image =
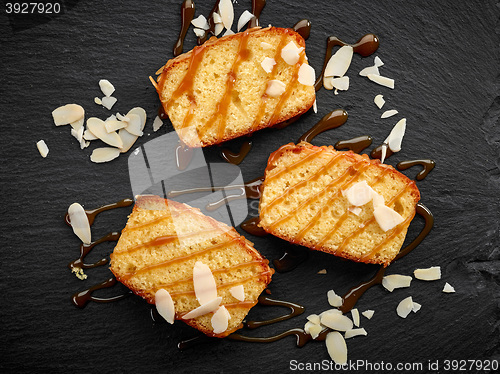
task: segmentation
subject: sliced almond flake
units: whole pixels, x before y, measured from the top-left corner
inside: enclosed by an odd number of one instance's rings
[[[411,282],[413,278],[410,276],[401,275],[397,274],[391,274],[393,275],[384,276],[382,282],[383,287],[387,289],[387,290],[391,292],[395,289],[399,288],[403,288],[410,287]]]
[[[381,118],[388,118],[392,116],[393,116],[399,112],[396,110],[388,110],[384,112],[383,112],[381,116]]]
[[[108,162],[116,158],[120,155],[120,151],[118,148],[110,147],[100,147],[102,148],[98,148],[94,149],[91,155],[90,160],[95,163],[101,163]]]
[[[367,310],[361,313],[361,314],[367,318],[367,319],[371,319],[372,318],[374,314],[374,310]]]
[[[289,65],[294,65],[299,61],[300,55],[300,53],[305,49],[302,47],[297,47],[295,43],[291,40],[281,51],[281,56],[284,61]]]
[[[308,316],[307,315],[307,320],[314,324],[319,325],[321,322],[320,317],[316,314],[312,314]]]
[[[198,317],[214,311],[218,309],[220,304],[222,301],[222,297],[218,297],[198,307],[193,310],[192,310],[183,316],[182,315],[182,319],[190,319]]]
[[[88,140],[88,141],[100,139],[94,135],[89,129],[86,129],[83,134],[83,139]]]
[[[158,116],[156,116],[153,122],[153,131],[155,132],[159,130],[163,125],[163,123],[162,119]]]
[[[328,301],[330,305],[336,307],[340,307],[342,304],[342,297],[336,294],[333,290],[329,290],[327,293],[327,295]]]
[[[282,82],[278,80],[270,80],[267,85],[266,94],[271,97],[277,97],[281,95],[285,92],[286,88],[286,85]]]
[[[307,86],[314,86],[316,78],[315,76],[315,72],[314,68],[306,63],[304,63],[300,66],[298,74],[298,79],[299,83],[300,83]]]
[[[362,211],[362,208],[360,207],[349,207],[348,209],[349,211],[357,216],[359,216]]]
[[[107,118],[106,118],[104,122],[112,121],[117,120],[117,119],[116,115],[113,114],[111,115]]]
[[[377,56],[375,56],[374,60],[374,64],[376,67],[380,67],[384,65],[384,64],[381,59]]]
[[[126,115],[130,118],[130,120],[125,128],[128,132],[134,135],[138,136],[142,136],[143,134],[141,127],[142,127],[141,119],[138,114],[134,114],[132,114],[134,113]]]
[[[353,322],[356,327],[359,327],[360,323],[360,319],[359,312],[357,308],[355,308],[351,310],[352,318]]]
[[[440,266],[437,266],[428,268],[420,269],[415,269],[414,274],[415,278],[420,279],[418,280],[432,281],[441,279],[441,271]]]
[[[68,211],[69,220],[74,233],[80,238],[84,244],[91,244],[91,231],[89,222],[88,217],[83,207],[78,203],[74,203],[69,206]]]
[[[336,331],[327,334],[325,342],[326,344],[327,350],[332,360],[337,364],[342,365],[347,363],[347,347],[344,339],[340,333]]]
[[[328,90],[332,90],[334,89],[333,82],[334,77],[328,77],[324,76],[323,79],[323,84],[324,88]]]
[[[233,30],[228,29],[227,29],[222,36],[228,36],[236,34],[232,31]]]
[[[46,158],[49,152],[48,146],[47,145],[44,140],[41,140],[36,143],[36,145],[38,150],[40,154],[43,158]]]
[[[102,101],[99,97],[95,97],[94,100],[94,102],[98,105],[102,105]]]
[[[370,66],[361,70],[359,73],[360,76],[368,76],[369,74],[376,75],[381,75],[377,66]]]
[[[138,136],[131,134],[125,129],[120,129],[118,133],[118,134],[122,141],[123,145],[123,146],[119,148],[121,153],[125,153],[126,152],[131,148],[138,138]]]
[[[105,121],[105,127],[107,132],[110,133],[111,133],[122,128],[123,128],[127,127],[128,123],[123,121],[115,120],[111,120],[109,121]]]
[[[313,109],[314,113],[317,113],[318,109],[317,111],[317,103],[316,98],[313,104]]]
[[[389,207],[387,206],[379,206],[374,209],[374,216],[377,222],[381,229],[385,232],[395,227],[404,221],[403,217],[398,213]]]
[[[87,120],[87,127],[92,133],[92,134],[96,136],[104,142],[112,146],[119,148],[123,146],[121,139],[116,132],[110,133],[107,132],[105,126],[105,122],[95,117],[92,117]]]
[[[214,35],[217,36],[223,31],[224,27],[222,23],[216,23],[215,26],[214,31]]]
[[[320,325],[314,324],[309,329],[309,334],[311,335],[312,339],[316,339],[319,335],[323,329],[324,328]]]
[[[394,83],[395,83],[394,79],[378,75],[372,74],[368,74],[367,77],[372,81],[378,84],[389,88],[394,89]]]
[[[200,38],[204,36],[205,35],[205,31],[203,29],[197,28],[193,28],[193,31],[198,38]]]
[[[114,97],[110,96],[111,97],[103,97],[102,100],[102,105],[109,110],[111,110],[114,105],[117,101],[118,100]]]
[[[345,331],[349,330],[353,328],[353,323],[351,319],[344,315],[340,314],[333,313],[330,313],[322,315],[321,320],[321,324],[330,328],[334,330],[341,331]]]
[[[214,12],[212,16],[214,21],[214,23],[218,24],[222,23],[222,19],[219,13],[215,12]]]
[[[199,16],[191,21],[191,24],[196,28],[202,29],[204,30],[208,30],[210,27],[207,20],[204,15],[199,15]]]
[[[255,17],[252,13],[247,10],[245,10],[241,15],[238,21],[237,28],[238,33],[251,19]]]
[[[262,68],[268,73],[271,73],[273,69],[274,65],[276,65],[276,60],[275,62],[274,58],[265,57],[261,63]]]
[[[396,124],[389,135],[385,142],[388,146],[393,152],[399,152],[401,149],[402,140],[405,134],[406,126],[406,118],[404,118],[399,121]]]
[[[410,296],[401,301],[398,305],[396,311],[398,315],[402,318],[406,318],[409,315],[413,308],[413,304],[412,297]]]
[[[373,189],[368,185],[366,181],[363,180],[353,185],[348,189],[344,191],[344,195],[347,199],[351,205],[358,206],[362,206],[366,204],[372,200],[373,196]]]
[[[383,106],[384,106],[385,102],[384,98],[383,100],[383,95],[379,94],[375,96],[374,101],[374,102],[380,110]]]
[[[316,324],[310,321],[306,322],[306,323],[304,327],[304,331],[308,334],[310,334],[310,328],[316,325]]]
[[[84,128],[85,127],[81,127],[77,130],[73,129],[71,129],[71,133],[78,141],[80,145],[81,150],[82,149],[86,148],[87,144],[83,138]]]
[[[108,80],[102,79],[99,81],[99,85],[102,92],[106,97],[110,97],[113,93],[115,90],[115,88]]]
[[[117,112],[115,116],[116,116],[117,120],[122,121],[124,121],[127,122],[131,120],[126,116],[122,115],[121,114]]]
[[[421,308],[421,304],[417,303],[413,301],[412,312],[417,313]]]
[[[159,289],[155,294],[155,302],[156,308],[158,312],[168,323],[173,324],[175,316],[175,308],[174,303],[170,295],[167,290],[163,289]]]
[[[325,69],[324,76],[329,77],[342,77],[347,71],[351,63],[353,52],[353,48],[350,46],[343,46],[330,58]]]
[[[130,116],[131,114],[135,114],[139,116],[141,120],[141,125],[140,130],[143,131],[146,123],[147,117],[146,111],[143,108],[139,107],[134,107],[127,113],[126,117],[129,117],[128,121],[130,121]]]
[[[261,46],[264,50],[268,50],[273,49],[273,46],[269,43],[265,42],[261,42],[260,44]]]
[[[219,13],[221,17],[222,23],[227,30],[231,29],[234,19],[234,10],[233,5],[231,0],[220,0],[219,5]]]
[[[209,266],[199,261],[197,261],[194,266],[193,271],[193,280],[195,295],[201,306],[202,305],[216,298],[217,296],[217,290],[216,283],[211,270]]]
[[[70,126],[76,131],[77,131],[82,127],[84,126],[85,121],[84,117],[80,118],[80,119],[70,123]]]
[[[366,336],[367,334],[366,330],[363,328],[359,328],[357,329],[353,329],[346,331],[344,335],[345,339],[348,339],[357,336]]]
[[[380,158],[381,163],[384,163],[387,153],[387,146],[388,148],[387,144],[382,144],[381,153],[381,160]]]
[[[53,120],[56,126],[66,125],[76,121],[84,117],[85,111],[80,105],[76,104],[68,104],[63,106],[59,107],[52,111]]]
[[[327,270],[326,269],[322,269],[318,271],[317,274],[327,274]]]
[[[383,206],[385,205],[385,201],[383,196],[374,191],[373,191],[372,195],[372,199],[373,207],[375,208],[379,206]]]
[[[442,291],[442,292],[447,293],[455,293],[455,291],[454,287],[450,285],[450,284],[446,282]]]
[[[334,89],[343,91],[348,90],[349,86],[349,77],[347,76],[342,76],[344,77],[337,78],[333,78],[331,81],[332,85],[336,88]]]
[[[229,314],[227,310],[224,306],[220,306],[214,314],[211,319],[211,322],[214,334],[218,334],[222,333],[227,330],[228,326],[229,318]]]
[[[231,295],[235,298],[240,301],[244,301],[245,299],[245,293],[244,286],[242,285],[231,287],[229,291]]]
[[[343,315],[342,314],[342,312],[338,309],[329,309],[319,314],[320,320],[325,316],[329,314]]]

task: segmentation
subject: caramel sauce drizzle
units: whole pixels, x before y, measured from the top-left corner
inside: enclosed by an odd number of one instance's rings
[[[185,143],[180,140],[179,140],[178,144],[175,150],[176,162],[177,169],[182,171],[186,169],[189,165],[193,157],[194,153],[194,149],[190,147],[188,147]]]
[[[251,12],[254,16],[249,23],[249,27],[251,28],[259,26],[259,21],[260,15],[262,11],[266,4],[266,0],[252,0],[252,10]]]
[[[348,116],[347,112],[342,109],[337,109],[327,114],[317,123],[309,130],[305,133],[298,139],[298,143],[304,141],[310,143],[316,136],[325,131],[339,127],[346,123]]]
[[[249,139],[245,139],[237,152],[233,152],[227,148],[223,148],[220,152],[222,158],[229,163],[236,165],[239,165],[244,159],[250,151],[252,147],[252,140]]]
[[[306,40],[309,38],[311,29],[311,22],[307,19],[303,19],[299,21],[291,28],[300,35]]]
[[[177,40],[174,46],[173,50],[173,54],[175,57],[182,54],[184,41],[191,22],[193,20],[195,13],[195,3],[191,0],[184,0],[181,6],[181,29]]]
[[[299,264],[303,262],[307,259],[309,255],[309,251],[299,246],[293,246],[287,248],[281,258],[272,261],[277,272],[282,273],[288,272],[296,268]]]
[[[428,159],[417,159],[419,160],[414,160],[402,161],[397,164],[397,169],[400,170],[405,170],[414,166],[420,165],[424,168],[417,174],[416,179],[416,180],[420,181],[424,179],[434,168],[436,164],[434,160]]]
[[[264,230],[264,229],[259,226],[260,218],[261,217],[253,217],[240,224],[241,229],[255,236],[265,236],[269,234]]]
[[[395,153],[386,145],[384,144],[381,145],[375,148],[371,151],[370,156],[373,159],[377,159],[381,160],[382,156],[382,148],[385,147],[386,149],[386,154],[385,159],[387,159]]]
[[[248,321],[245,323],[245,327],[252,329],[290,319],[304,313],[305,307],[298,304],[292,302],[288,302],[274,299],[266,295],[261,294],[258,299],[258,304],[265,306],[273,306],[286,307],[290,309],[290,313],[285,315],[280,316],[269,320],[261,321]]]
[[[120,236],[120,232],[112,232],[101,238],[95,241],[88,244],[82,243],[80,245],[80,257],[69,263],[68,266],[70,269],[77,268],[87,269],[96,267],[101,266],[107,264],[109,260],[107,258],[103,258],[100,260],[92,264],[88,264],[84,262],[86,256],[95,246],[104,242],[114,241],[118,240]]]
[[[350,150],[355,153],[360,154],[363,150],[367,148],[371,145],[373,140],[371,136],[367,135],[356,137],[351,139],[338,141],[333,147],[337,150]]]
[[[113,287],[116,283],[116,278],[112,277],[103,282],[93,286],[83,291],[78,292],[72,295],[72,302],[76,307],[82,308],[86,306],[88,302],[93,301],[93,302],[104,303],[117,301],[131,295],[131,291],[126,293],[107,298],[101,298],[93,296],[92,293],[100,289]]]
[[[363,36],[354,44],[349,44],[341,40],[334,36],[330,36],[327,40],[327,48],[325,53],[325,57],[323,67],[316,81],[315,86],[316,91],[318,91],[322,88],[323,84],[323,76],[327,65],[329,60],[332,55],[332,51],[335,46],[344,46],[349,45],[353,47],[354,52],[364,57],[370,56],[372,54],[378,49],[379,45],[379,40],[377,36],[371,33]]]
[[[215,35],[215,23],[213,18],[213,14],[217,12],[218,10],[220,0],[216,0],[216,1],[207,18],[207,20],[209,24],[209,29],[205,31],[204,35],[201,35],[203,36],[197,38],[197,44],[200,45],[204,43],[207,39],[209,34],[214,35]]]
[[[205,206],[206,211],[214,211],[225,205],[225,204],[235,200],[246,199],[246,194],[244,189],[241,189],[241,193],[239,194],[228,195],[219,200],[215,202],[210,203]]]

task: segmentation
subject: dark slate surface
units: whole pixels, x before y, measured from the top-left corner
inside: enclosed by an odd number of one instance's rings
[[[196,335],[194,330],[179,322],[172,326],[151,320],[150,306],[137,296],[112,304],[89,304],[83,311],[70,304],[70,294],[107,278],[108,268],[89,270],[86,282],[75,279],[66,266],[78,253],[78,240],[63,222],[64,211],[75,200],[91,208],[131,196],[126,156],[101,166],[89,162],[92,147],[81,151],[66,127],[54,127],[50,113],[54,108],[73,101],[85,107],[87,116],[107,117],[110,113],[92,102],[100,93],[97,80],[107,78],[115,85],[118,102],[112,110],[123,112],[134,106],[143,106],[149,115],[145,135],[137,144],[142,144],[173,129],[168,124],[156,134],[151,129],[159,100],[147,77],[172,56],[171,50],[180,25],[178,1],[136,2],[67,1],[64,15],[45,19],[1,16],[1,102],[2,248],[0,252],[1,318],[0,368],[5,372],[272,372],[287,372],[291,361],[318,363],[329,358],[323,343],[312,343],[299,350],[291,337],[272,344],[263,345],[218,341],[181,352],[175,346],[180,339]],[[373,58],[354,57],[350,70],[351,88],[337,96],[322,89],[318,95],[319,114],[310,113],[286,129],[262,131],[254,136],[254,148],[241,166],[245,180],[260,176],[270,152],[295,139],[329,111],[343,106],[350,114],[347,125],[316,137],[315,144],[333,144],[338,140],[371,133],[377,145],[386,137],[396,119],[405,116],[409,121],[402,151],[388,160],[393,165],[404,159],[433,158],[438,165],[425,181],[418,182],[423,202],[435,213],[436,228],[418,249],[391,267],[387,273],[411,274],[416,267],[442,266],[443,280],[431,283],[414,280],[411,287],[390,293],[380,287],[373,288],[358,303],[359,310],[375,309],[373,320],[361,320],[369,335],[348,340],[349,359],[391,363],[426,363],[451,359],[499,359],[500,251],[499,229],[500,193],[500,99],[498,95],[498,5],[492,1],[386,2],[340,1],[268,1],[260,23],[286,27],[305,17],[314,24],[307,48],[310,63],[318,70],[322,63],[326,37],[333,34],[351,43],[367,32],[375,32],[382,42],[377,54],[386,64],[380,71],[397,81],[394,92],[356,75],[362,68],[372,64]],[[332,288],[341,294],[373,273],[373,267],[343,261],[316,251],[292,273],[276,274],[270,287],[273,296],[305,304],[306,315],[327,309],[326,291]],[[94,238],[123,227],[129,209],[102,214],[93,227]],[[268,259],[278,258],[289,244],[275,238],[250,238]],[[409,295],[422,305],[421,311],[403,320],[394,313],[398,302]],[[304,325],[305,315],[264,329],[254,334],[265,335]],[[372,101],[377,93],[385,94],[386,109],[397,108],[399,116],[383,120]],[[251,311],[253,318],[276,316],[283,310],[258,308]],[[48,158],[41,158],[34,143],[44,138],[50,149]],[[88,260],[109,255],[112,244],[98,247]],[[213,3],[199,1],[197,14],[207,14]],[[456,294],[441,293],[445,280],[456,288]],[[235,5],[237,16],[251,5],[248,0]],[[408,236],[416,235],[422,223],[417,218]],[[218,160],[217,149],[207,150],[209,160]],[[194,46],[194,36],[190,30],[186,47]],[[412,178],[418,169],[404,172]],[[315,274],[326,267],[328,275]],[[121,291],[119,285],[109,293]]]

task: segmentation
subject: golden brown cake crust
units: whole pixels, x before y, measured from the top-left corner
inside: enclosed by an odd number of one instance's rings
[[[305,51],[300,52],[301,58],[297,64],[289,65],[281,59],[280,51],[287,44],[292,41],[299,47],[305,48],[305,41],[300,35],[291,29],[270,27],[265,29],[255,28],[218,39],[213,37],[202,45],[169,61],[159,71],[156,88],[164,109],[182,140],[189,146],[194,147],[207,146],[220,143],[279,123],[306,112],[313,105],[315,98],[314,86],[305,86],[297,81],[298,69],[302,63],[307,63]],[[279,98],[269,97],[265,94],[267,82],[272,79],[278,79],[287,85],[286,91]],[[271,73],[266,73],[260,64],[265,57],[275,58],[277,64]],[[262,42],[272,45],[270,49],[263,49]],[[248,53],[242,53],[243,43],[247,46]],[[245,58],[238,58],[245,54]]]
[[[350,151],[340,152],[331,147],[319,147],[303,142],[297,145],[292,143],[282,146],[269,157],[260,205],[260,225],[266,231],[287,241],[355,261],[369,263],[388,265],[398,253],[403,243],[407,229],[415,214],[420,195],[416,183],[397,171],[392,166],[383,164],[378,160],[371,160],[368,156],[356,154]],[[342,192],[355,183],[364,180],[384,198],[386,205],[399,212],[405,221],[386,233],[379,227],[373,215],[373,207],[371,202],[362,207],[359,217],[348,210],[349,204]]]
[[[256,250],[248,240],[238,234],[235,229],[204,215],[197,209],[190,206],[155,196],[141,196],[137,200],[126,226],[111,256],[111,270],[118,280],[149,303],[154,304],[156,291],[162,287],[169,292],[175,304],[176,318],[210,336],[224,337],[241,327],[241,323],[251,307],[257,303],[260,294],[270,282],[273,271],[269,268],[267,260]],[[182,319],[183,315],[199,306],[193,287],[193,266],[196,261],[200,261],[209,266],[215,278],[218,295],[223,298],[221,305],[225,305],[231,316],[228,329],[221,334],[214,334],[210,321],[212,313],[192,319]],[[243,302],[236,299],[230,294],[229,289],[240,284],[244,284],[246,297]]]

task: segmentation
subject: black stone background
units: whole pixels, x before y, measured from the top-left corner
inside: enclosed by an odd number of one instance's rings
[[[126,155],[106,164],[92,164],[88,158],[97,141],[82,152],[67,127],[54,127],[50,111],[61,105],[74,102],[83,105],[87,116],[103,117],[141,105],[149,113],[145,134],[136,145],[140,145],[173,129],[168,122],[157,134],[151,131],[159,100],[148,79],[169,57],[180,26],[179,1],[110,1],[68,1],[64,14],[44,19],[0,16],[1,38],[1,206],[0,295],[0,367],[3,372],[242,372],[287,372],[291,361],[320,362],[329,358],[323,343],[314,341],[299,350],[292,337],[270,344],[253,344],[219,340],[181,352],[176,347],[178,340],[196,335],[195,331],[178,321],[174,326],[152,320],[148,303],[135,296],[110,304],[90,303],[83,311],[71,305],[70,294],[106,279],[110,273],[106,267],[86,271],[90,278],[80,282],[66,267],[78,254],[78,240],[62,220],[67,207],[76,200],[90,208],[131,196]],[[407,129],[402,151],[387,161],[393,165],[402,160],[431,157],[438,165],[426,179],[418,183],[424,203],[435,213],[435,228],[418,249],[389,268],[388,274],[411,274],[415,268],[441,265],[443,280],[432,282],[413,280],[411,288],[388,292],[380,286],[370,290],[358,303],[358,310],[375,309],[373,320],[360,318],[369,335],[348,340],[349,359],[377,363],[427,363],[439,360],[442,373],[445,359],[499,359],[500,244],[500,126],[498,4],[492,1],[286,1],[269,1],[261,16],[261,24],[288,27],[305,17],[314,24],[307,45],[308,60],[318,72],[323,60],[326,38],[333,34],[351,43],[367,32],[377,33],[381,42],[377,55],[385,62],[380,73],[396,79],[395,91],[379,86],[356,74],[373,63],[373,57],[354,56],[349,72],[351,89],[336,96],[325,90],[318,92],[318,114],[310,113],[284,130],[264,130],[254,135],[254,148],[240,166],[247,181],[262,174],[269,153],[298,137],[331,109],[345,108],[350,116],[346,125],[318,136],[313,143],[319,146],[366,134],[374,136],[374,147],[384,140],[397,119],[407,117]],[[255,335],[268,335],[304,325],[306,315],[329,309],[325,293],[332,288],[340,295],[373,273],[371,266],[343,261],[321,252],[311,252],[308,260],[290,273],[275,275],[269,287],[273,296],[306,305],[305,315],[251,332]],[[123,227],[130,208],[101,214],[93,227],[93,238]],[[101,96],[97,81],[104,78],[115,84],[118,101],[111,113],[93,103],[94,96]],[[278,259],[289,244],[272,237],[257,238],[247,235],[268,259]],[[395,313],[398,302],[409,295],[422,305],[421,311],[402,320]],[[384,109],[398,109],[398,116],[380,120],[381,111],[372,102],[378,92],[387,100]],[[256,319],[279,315],[284,309],[257,307],[249,315]],[[93,261],[112,252],[112,244],[99,246],[87,259]],[[41,158],[34,144],[44,138],[51,151],[46,159]],[[213,1],[197,1],[197,14],[208,14]],[[236,21],[243,10],[250,9],[250,1],[235,3]],[[206,150],[207,160],[220,161],[217,147]],[[417,217],[408,235],[414,237],[423,224]],[[441,293],[445,281],[456,287],[456,294]],[[194,33],[189,31],[185,50],[194,47]],[[100,295],[119,293],[120,285]],[[413,179],[418,167],[404,172]],[[327,275],[316,274],[325,267]]]

